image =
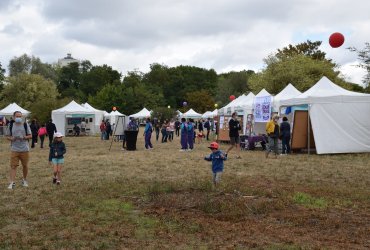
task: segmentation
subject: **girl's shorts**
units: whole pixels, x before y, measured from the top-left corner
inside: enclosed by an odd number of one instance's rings
[[[52,163],[56,165],[57,164],[63,164],[64,162],[64,158],[52,158]]]

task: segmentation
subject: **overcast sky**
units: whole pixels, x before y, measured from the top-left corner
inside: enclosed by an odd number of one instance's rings
[[[126,75],[127,71],[138,70],[147,72],[151,63],[158,63],[170,66],[189,65],[210,69],[215,69],[218,73],[248,69],[259,71],[264,67],[263,58],[290,44],[297,44],[307,40],[323,42],[320,49],[327,53],[327,57],[341,65],[341,70],[348,80],[360,84],[364,71],[353,66],[358,63],[356,54],[345,49],[350,46],[364,48],[365,42],[370,42],[370,0],[288,0],[284,1],[242,0],[118,0],[0,0],[0,61],[3,67],[7,68],[10,59],[25,53],[39,57],[44,62],[53,63],[70,52],[75,59],[89,60],[95,65],[107,64]],[[328,37],[334,32],[341,32],[346,40],[342,47],[334,49],[329,46]]]

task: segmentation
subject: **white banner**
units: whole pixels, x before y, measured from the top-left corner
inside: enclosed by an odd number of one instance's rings
[[[267,96],[263,97],[256,97],[255,100],[254,116],[255,122],[268,122],[270,119],[271,113],[272,97],[270,96]]]

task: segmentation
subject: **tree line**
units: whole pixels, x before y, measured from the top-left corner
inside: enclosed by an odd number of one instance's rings
[[[80,103],[88,102],[96,108],[110,112],[114,106],[122,113],[130,115],[145,107],[155,110],[157,114],[173,114],[175,110],[185,111],[192,108],[199,112],[211,111],[228,103],[230,95],[238,96],[251,91],[256,94],[264,88],[273,95],[279,93],[287,84],[292,83],[299,91],[305,91],[318,81],[324,75],[336,83],[347,89],[362,92],[370,92],[369,79],[369,44],[365,43],[365,49],[349,48],[359,55],[360,66],[367,70],[367,75],[364,79],[365,87],[360,86],[346,81],[338,70],[338,65],[326,56],[324,52],[319,49],[321,41],[312,42],[308,41],[295,45],[289,45],[264,58],[265,67],[259,72],[248,70],[218,74],[215,70],[183,65],[172,67],[157,63],[150,64],[150,71],[146,73],[136,70],[130,71],[125,75],[108,65],[94,65],[88,60],[71,63],[64,67],[58,65],[42,62],[38,57],[25,54],[10,60],[8,67],[8,77],[0,62],[0,103],[2,108],[14,101],[32,112],[32,116],[41,121],[45,121],[50,118],[51,111],[68,103],[73,99]]]

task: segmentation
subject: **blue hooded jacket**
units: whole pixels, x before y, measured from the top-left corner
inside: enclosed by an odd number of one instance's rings
[[[208,161],[212,161],[212,171],[213,173],[222,172],[224,168],[224,164],[223,161],[226,160],[227,160],[227,158],[223,152],[219,150],[215,152],[212,152],[208,157],[207,155],[204,159]],[[223,156],[224,158],[221,157]]]

